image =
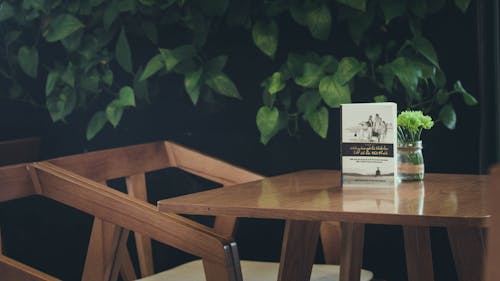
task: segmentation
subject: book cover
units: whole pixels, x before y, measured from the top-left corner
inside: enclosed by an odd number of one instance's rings
[[[384,187],[395,186],[397,181],[396,176],[396,152],[397,136],[396,132],[397,126],[397,104],[387,102],[385,103],[363,103],[345,104],[341,105],[341,154],[342,186],[347,187]]]

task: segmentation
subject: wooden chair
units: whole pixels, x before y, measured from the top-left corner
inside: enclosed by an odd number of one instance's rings
[[[491,185],[492,189],[489,196],[489,207],[491,211],[492,218],[491,219],[491,225],[488,232],[487,253],[485,276],[485,281],[496,281],[500,280],[500,266],[499,268],[500,260],[500,205],[498,201],[500,200],[500,166],[496,166],[491,171]]]
[[[49,162],[64,169],[75,173],[86,178],[95,185],[113,179],[125,177],[129,196],[140,200],[147,201],[146,190],[145,173],[157,170],[174,167],[220,184],[226,186],[262,179],[262,176],[243,169],[171,142],[166,141],[99,151],[49,160]],[[338,223],[332,222],[324,222],[320,228],[326,263],[339,263],[340,243],[340,232]],[[242,261],[241,265],[245,281],[260,280],[276,280],[279,263],[273,263]],[[203,280],[203,272],[200,260],[178,267],[178,271],[183,271],[186,275],[176,275],[178,272],[170,271],[160,273],[144,279],[149,281],[154,280]],[[138,248],[139,263],[142,277],[153,275],[153,265],[150,238],[136,233],[135,237]],[[213,229],[217,233],[224,236],[233,236],[236,229],[236,218],[230,217],[217,217]],[[332,280],[322,278],[333,278],[338,275],[339,267],[335,265],[315,265],[313,269],[312,280]],[[95,220],[89,248],[91,254],[95,241],[109,240],[106,233],[95,230],[107,223]],[[126,273],[130,263],[127,251],[123,249],[120,260],[125,261],[122,265],[122,277],[128,278]],[[363,270],[363,280],[371,280],[372,273]],[[86,264],[91,263],[95,258],[88,254]],[[124,239],[120,248],[126,248]],[[106,227],[112,228],[115,226],[107,225]]]
[[[125,242],[129,229],[199,257],[203,259],[206,279],[216,281],[220,280],[231,281],[241,280],[241,274],[239,268],[239,260],[235,243],[231,239],[215,233],[209,228],[173,214],[160,213],[151,205],[88,179],[67,171],[47,162],[42,162],[29,165],[22,164],[0,167],[0,202],[21,198],[32,195],[38,195],[47,197],[95,216],[101,223],[92,230],[110,233],[109,240],[91,241],[95,251],[89,255],[97,253],[104,254],[100,256],[94,255],[94,259],[87,263],[82,280],[90,280],[94,281],[115,279],[122,262],[119,257],[123,256],[122,252],[124,248],[119,246]],[[59,279],[44,273],[27,265],[18,262],[4,255],[0,255],[0,274],[1,280],[37,280],[51,281]],[[117,225],[110,231],[108,225]]]

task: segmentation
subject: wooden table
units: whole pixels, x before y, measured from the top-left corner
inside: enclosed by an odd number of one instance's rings
[[[482,229],[488,226],[489,218],[486,202],[486,194],[489,184],[487,176],[446,174],[427,174],[424,182],[402,182],[395,188],[364,188],[360,187],[341,189],[340,184],[340,172],[332,170],[310,170],[292,173],[243,184],[226,187],[159,201],[158,206],[160,211],[188,214],[219,215],[242,217],[285,219],[286,223],[281,258],[279,280],[306,280],[310,274],[315,252],[320,222],[326,220],[342,222],[341,274],[340,280],[359,280],[359,271],[361,267],[365,224],[390,224],[403,226],[408,273],[409,281],[434,281],[429,232],[429,226],[447,227],[451,247],[460,281],[475,281],[482,280],[482,266],[485,246]]]

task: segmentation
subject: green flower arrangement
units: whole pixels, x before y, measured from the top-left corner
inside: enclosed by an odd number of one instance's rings
[[[407,143],[412,143],[416,142],[420,140],[422,130],[424,129],[428,130],[433,127],[434,123],[431,117],[422,113],[422,111],[403,111],[398,115],[397,122],[397,131],[398,141],[400,144]]]

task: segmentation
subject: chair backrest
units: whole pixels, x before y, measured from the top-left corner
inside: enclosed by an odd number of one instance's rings
[[[166,141],[144,144],[104,150],[47,160],[51,163],[99,183],[106,183],[106,181],[118,178],[126,178],[127,193],[133,197],[147,202],[145,173],[172,167],[178,168],[187,172],[223,185],[229,185],[261,179],[259,175],[174,143]],[[134,232],[137,248],[140,271],[142,277],[153,275],[153,258],[150,238]],[[219,234],[232,237],[235,231],[236,219],[231,217],[218,217],[215,222],[214,229]],[[88,251],[93,252],[92,248],[100,248],[96,241],[106,240],[101,232],[93,231]],[[129,279],[134,279],[133,270],[122,269],[122,276],[131,273]],[[86,265],[95,261],[95,256],[87,255]],[[129,264],[130,259],[125,252],[123,259]],[[94,229],[102,222],[95,220]]]
[[[500,266],[499,268],[500,260],[500,205],[498,202],[500,199],[500,166],[496,166],[491,171],[491,189],[489,195],[489,206],[491,214],[491,223],[488,234],[488,240],[486,266],[485,273],[486,281],[495,281],[500,280]]]
[[[47,162],[42,162],[29,165],[19,165],[0,167],[0,187],[1,201],[15,199],[34,194],[41,195],[81,210],[109,223],[121,226],[121,230],[128,229],[144,234],[166,244],[203,258],[207,280],[224,280],[228,281],[241,280],[241,272],[238,272],[239,262],[235,246],[231,239],[215,233],[207,227],[173,214],[166,214],[158,212],[155,207],[98,183],[63,169]],[[55,278],[0,254],[0,275],[3,280],[59,280]],[[118,245],[124,236],[125,231],[116,231],[113,238],[114,252],[106,256],[116,263],[119,249]],[[110,280],[117,274],[119,267],[108,267],[102,275],[89,276],[86,280]]]

